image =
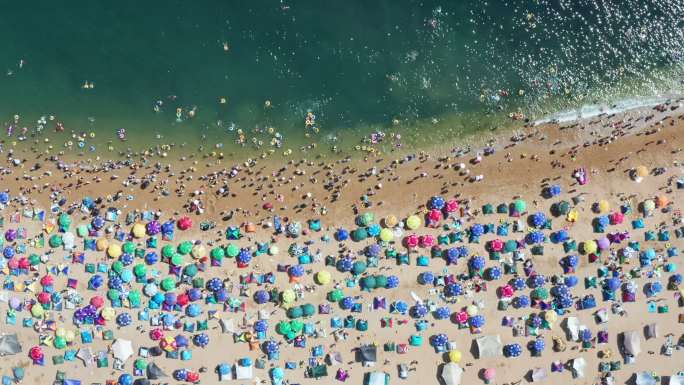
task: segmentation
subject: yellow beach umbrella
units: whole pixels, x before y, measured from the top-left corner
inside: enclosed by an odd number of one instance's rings
[[[421,226],[421,220],[419,216],[415,215],[410,215],[406,220],[406,227],[411,230],[414,230]]]
[[[608,201],[604,200],[600,200],[598,203],[598,209],[600,213],[607,213],[610,209],[610,205]]]
[[[380,232],[379,237],[381,241],[386,242],[390,242],[394,238],[394,234],[392,230],[388,228],[383,228]]]
[[[316,275],[316,282],[322,285],[326,285],[329,284],[331,280],[331,276],[330,272],[323,270],[319,271]]]
[[[472,304],[466,307],[466,313],[471,317],[477,314],[479,310],[478,307]]]
[[[450,362],[457,363],[459,363],[460,362],[462,358],[462,354],[461,351],[457,350],[451,350],[448,355]]]
[[[396,216],[392,215],[388,215],[388,216],[384,218],[384,223],[385,227],[390,227],[388,228],[394,227],[398,224],[398,220]]]
[[[194,245],[192,249],[191,250],[191,256],[196,259],[198,259],[203,258],[207,256],[207,251],[204,245],[198,244],[199,245]]]
[[[576,222],[578,219],[579,214],[577,210],[573,209],[571,210],[570,210],[566,216],[566,220],[570,222]]]
[[[584,242],[583,247],[585,253],[590,254],[595,253],[597,250],[597,243],[593,240],[589,240]]]
[[[296,297],[294,291],[291,289],[286,289],[286,290],[282,292],[281,296],[283,303],[288,304],[293,303]]]
[[[137,224],[134,224],[131,230],[131,233],[134,237],[139,239],[142,238],[146,235],[146,229],[144,225],[140,223],[135,223]]]
[[[118,258],[122,253],[122,249],[120,245],[118,244],[112,244],[107,247],[107,254],[112,258]]]
[[[35,303],[31,308],[31,315],[37,318],[41,318],[43,317],[45,313],[45,309],[39,304]]]
[[[111,307],[106,307],[101,311],[101,315],[103,319],[109,321],[115,318],[115,310]]]
[[[99,238],[96,242],[96,248],[98,251],[102,251],[106,250],[109,244],[107,239],[103,238]]]

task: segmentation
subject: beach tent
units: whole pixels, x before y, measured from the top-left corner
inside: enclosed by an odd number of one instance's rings
[[[646,371],[636,372],[635,377],[636,377],[635,382],[636,385],[657,385],[659,382],[653,375],[651,372]]]
[[[155,364],[156,363],[152,362],[147,365],[146,370],[146,374],[148,379],[153,380],[157,380],[163,377],[167,377],[167,375],[162,371],[160,367]]]
[[[389,381],[390,377],[388,373],[382,372],[377,371],[375,372],[365,373],[365,378],[364,385],[389,385]]]
[[[476,339],[476,342],[478,350],[478,358],[484,358],[499,357],[502,353],[502,349],[503,345],[501,341],[500,335],[496,334],[498,335],[483,336]]]
[[[111,349],[114,357],[122,362],[124,362],[133,355],[133,351],[132,342],[129,340],[122,339],[118,339],[112,344]]]
[[[228,333],[232,334],[236,332],[236,331],[233,319],[220,319],[220,321],[219,322],[223,333]]]
[[[669,383],[669,385],[684,385],[684,374],[677,374],[670,376]]]
[[[21,352],[22,348],[20,344],[18,339],[17,334],[7,334],[0,336],[0,356],[9,355],[13,355]]]
[[[629,356],[633,361],[638,356],[641,351],[641,341],[639,333],[636,331],[628,331],[623,333],[623,345],[625,354]],[[625,361],[631,361],[630,359]]]
[[[651,323],[646,326],[645,333],[646,339],[657,338],[659,335],[659,328],[657,323]]]
[[[445,385],[460,385],[461,381],[463,370],[458,364],[451,362],[444,365],[442,369],[441,377]]]
[[[587,365],[586,361],[583,357],[579,357],[572,360],[572,362],[571,366],[573,378],[583,378],[585,374],[584,371]]]
[[[537,367],[532,370],[531,377],[532,382],[538,382],[543,380],[547,378],[547,372],[545,368],[543,368]]]
[[[89,366],[93,363],[94,358],[91,347],[88,347],[84,348],[80,348],[77,353],[76,357],[83,361],[84,365],[84,366],[88,367]]]
[[[568,341],[575,341],[579,340],[579,319],[576,317],[567,317],[565,321],[566,334]]]
[[[367,367],[374,366],[377,361],[377,347],[374,345],[364,345],[358,349],[359,360],[362,362],[363,366]]]
[[[251,365],[247,366],[247,365],[244,366],[239,363],[234,366],[235,370],[235,379],[237,380],[241,380],[252,379],[253,377],[253,366]]]

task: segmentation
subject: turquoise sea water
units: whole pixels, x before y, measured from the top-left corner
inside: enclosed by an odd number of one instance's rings
[[[190,1],[166,0],[101,2],[74,0],[66,2],[30,1],[6,2],[0,14],[0,91],[0,116],[6,127],[14,125],[14,135],[26,126],[28,134],[37,131],[39,117],[57,117],[43,125],[43,132],[54,132],[54,121],[62,121],[67,132],[95,132],[100,140],[116,140],[116,129],[125,128],[129,146],[153,145],[157,134],[176,141],[234,144],[241,128],[248,142],[254,137],[270,149],[269,127],[284,136],[284,147],[314,140],[327,146],[356,144],[356,138],[376,130],[403,132],[406,137],[428,137],[435,141],[467,131],[486,130],[506,123],[510,113],[520,112],[533,119],[585,105],[658,97],[681,93],[684,56],[684,2],[677,0],[410,1]],[[308,111],[314,112],[319,133],[307,140],[304,120]],[[19,123],[13,123],[14,114],[20,115]]]

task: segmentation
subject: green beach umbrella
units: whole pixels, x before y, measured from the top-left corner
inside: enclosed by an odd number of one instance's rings
[[[60,227],[60,228],[65,229],[65,230],[69,228],[72,222],[72,221],[68,214],[64,213],[63,213],[59,216],[58,223]]]
[[[176,279],[170,276],[168,277],[167,277],[162,280],[160,285],[163,291],[170,291],[175,290],[176,286]]]
[[[139,290],[131,290],[128,295],[128,299],[130,302],[131,306],[136,307],[140,305],[141,299],[141,294]]]
[[[506,241],[504,245],[504,252],[509,253],[513,252],[513,251],[517,250],[518,245],[517,241],[510,239]]]
[[[352,270],[354,275],[359,275],[365,272],[367,267],[367,265],[365,262],[361,261],[357,261],[353,263],[353,265]]]
[[[79,225],[76,230],[77,235],[80,237],[86,237],[88,234],[88,229],[86,225]]]
[[[58,234],[53,234],[49,239],[49,243],[50,247],[54,248],[61,247],[63,244],[62,236]]]
[[[210,252],[210,256],[212,259],[219,260],[223,259],[225,256],[225,250],[221,247],[214,247]]]
[[[526,206],[527,206],[525,201],[521,199],[518,199],[514,201],[514,210],[519,213],[523,213],[526,212]]]
[[[226,255],[231,258],[233,258],[237,256],[239,254],[240,250],[236,245],[232,244],[230,244],[226,249]]]
[[[374,214],[370,212],[366,212],[360,216],[360,222],[362,226],[369,226],[374,220]]]
[[[367,289],[371,289],[371,290],[376,288],[376,282],[375,277],[371,276],[367,276],[362,279],[362,283],[363,287]]]
[[[40,256],[39,256],[36,254],[31,254],[28,259],[31,266],[35,266],[39,264],[40,264]]]
[[[134,266],[134,269],[133,269],[135,276],[140,278],[145,276],[147,272],[147,269],[145,265],[141,263]]]
[[[134,367],[139,370],[144,370],[146,369],[148,364],[147,364],[146,360],[145,360],[141,358],[137,358],[134,363]]]
[[[343,290],[338,289],[331,291],[328,295],[328,297],[329,301],[333,302],[337,302],[341,300],[344,296],[344,295],[342,291]]]
[[[120,297],[120,292],[114,289],[109,289],[107,293],[107,296],[110,300],[115,301],[119,299]]]
[[[183,263],[183,259],[184,261],[183,255],[179,254],[174,254],[171,258],[171,264],[175,266],[181,266]]]
[[[111,269],[118,274],[120,274],[124,267],[123,263],[121,261],[117,260],[118,261],[113,262],[111,266]]]
[[[67,344],[66,339],[62,336],[56,336],[54,339],[53,343],[55,348],[60,349],[61,349],[65,348]]]
[[[535,288],[532,293],[532,297],[536,299],[543,300],[544,300],[548,299],[549,295],[548,289],[541,287],[537,288]]]
[[[123,244],[122,249],[123,252],[129,254],[134,254],[136,246],[135,245],[133,242],[128,241]]]
[[[186,276],[193,277],[198,274],[198,269],[197,265],[193,264],[189,264],[191,265],[186,266],[183,271]]]
[[[175,254],[175,249],[172,245],[168,244],[162,247],[162,256],[165,258],[169,258]]]
[[[386,276],[384,275],[379,275],[375,276],[376,283],[376,287],[380,288],[384,288],[387,286],[388,280]]]
[[[192,242],[188,241],[183,241],[178,247],[178,253],[180,253],[182,255],[186,255],[190,253],[192,249],[193,245]]]
[[[366,229],[364,228],[357,228],[352,232],[352,236],[353,240],[358,242],[364,240],[368,238],[368,234]]]
[[[314,305],[308,303],[301,306],[303,312],[303,316],[308,317],[309,317],[313,316],[316,312]]]
[[[298,318],[303,316],[303,310],[300,306],[296,306],[291,308],[287,310],[287,316],[290,318]]]
[[[277,325],[276,329],[277,333],[282,334],[280,335],[285,335],[291,332],[291,327],[289,322],[285,321],[280,321]]]
[[[304,326],[304,324],[302,321],[298,320],[295,319],[290,322],[291,330],[296,333],[298,333],[302,331]]]

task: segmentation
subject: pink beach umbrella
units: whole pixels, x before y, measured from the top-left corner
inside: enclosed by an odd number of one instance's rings
[[[490,242],[490,244],[491,250],[495,252],[500,252],[502,249],[503,251],[504,243],[501,239],[495,239]]]
[[[483,377],[486,384],[490,384],[494,379],[496,376],[496,372],[495,368],[488,368],[484,370]]]
[[[508,284],[500,288],[500,293],[501,297],[508,298],[512,297],[514,293],[514,288],[510,285]]]
[[[418,246],[419,240],[418,236],[414,234],[412,234],[405,237],[404,241],[406,246],[409,248],[414,248]]]
[[[428,248],[433,246],[435,242],[435,238],[431,235],[423,235],[419,237],[419,242],[422,247]]]
[[[614,212],[610,214],[609,219],[611,224],[614,225],[622,224],[624,220],[624,214],[623,214],[619,212]]]
[[[446,202],[444,209],[447,213],[449,213],[457,211],[459,206],[457,201],[455,199],[451,199]]]
[[[435,209],[431,209],[428,213],[428,218],[431,223],[438,223],[442,218],[442,214],[440,210]]]
[[[180,230],[187,230],[191,228],[192,226],[192,222],[191,218],[185,216],[178,220],[177,225]]]
[[[466,324],[468,321],[469,317],[466,311],[462,310],[462,311],[457,312],[455,317],[457,322],[460,324]]]

